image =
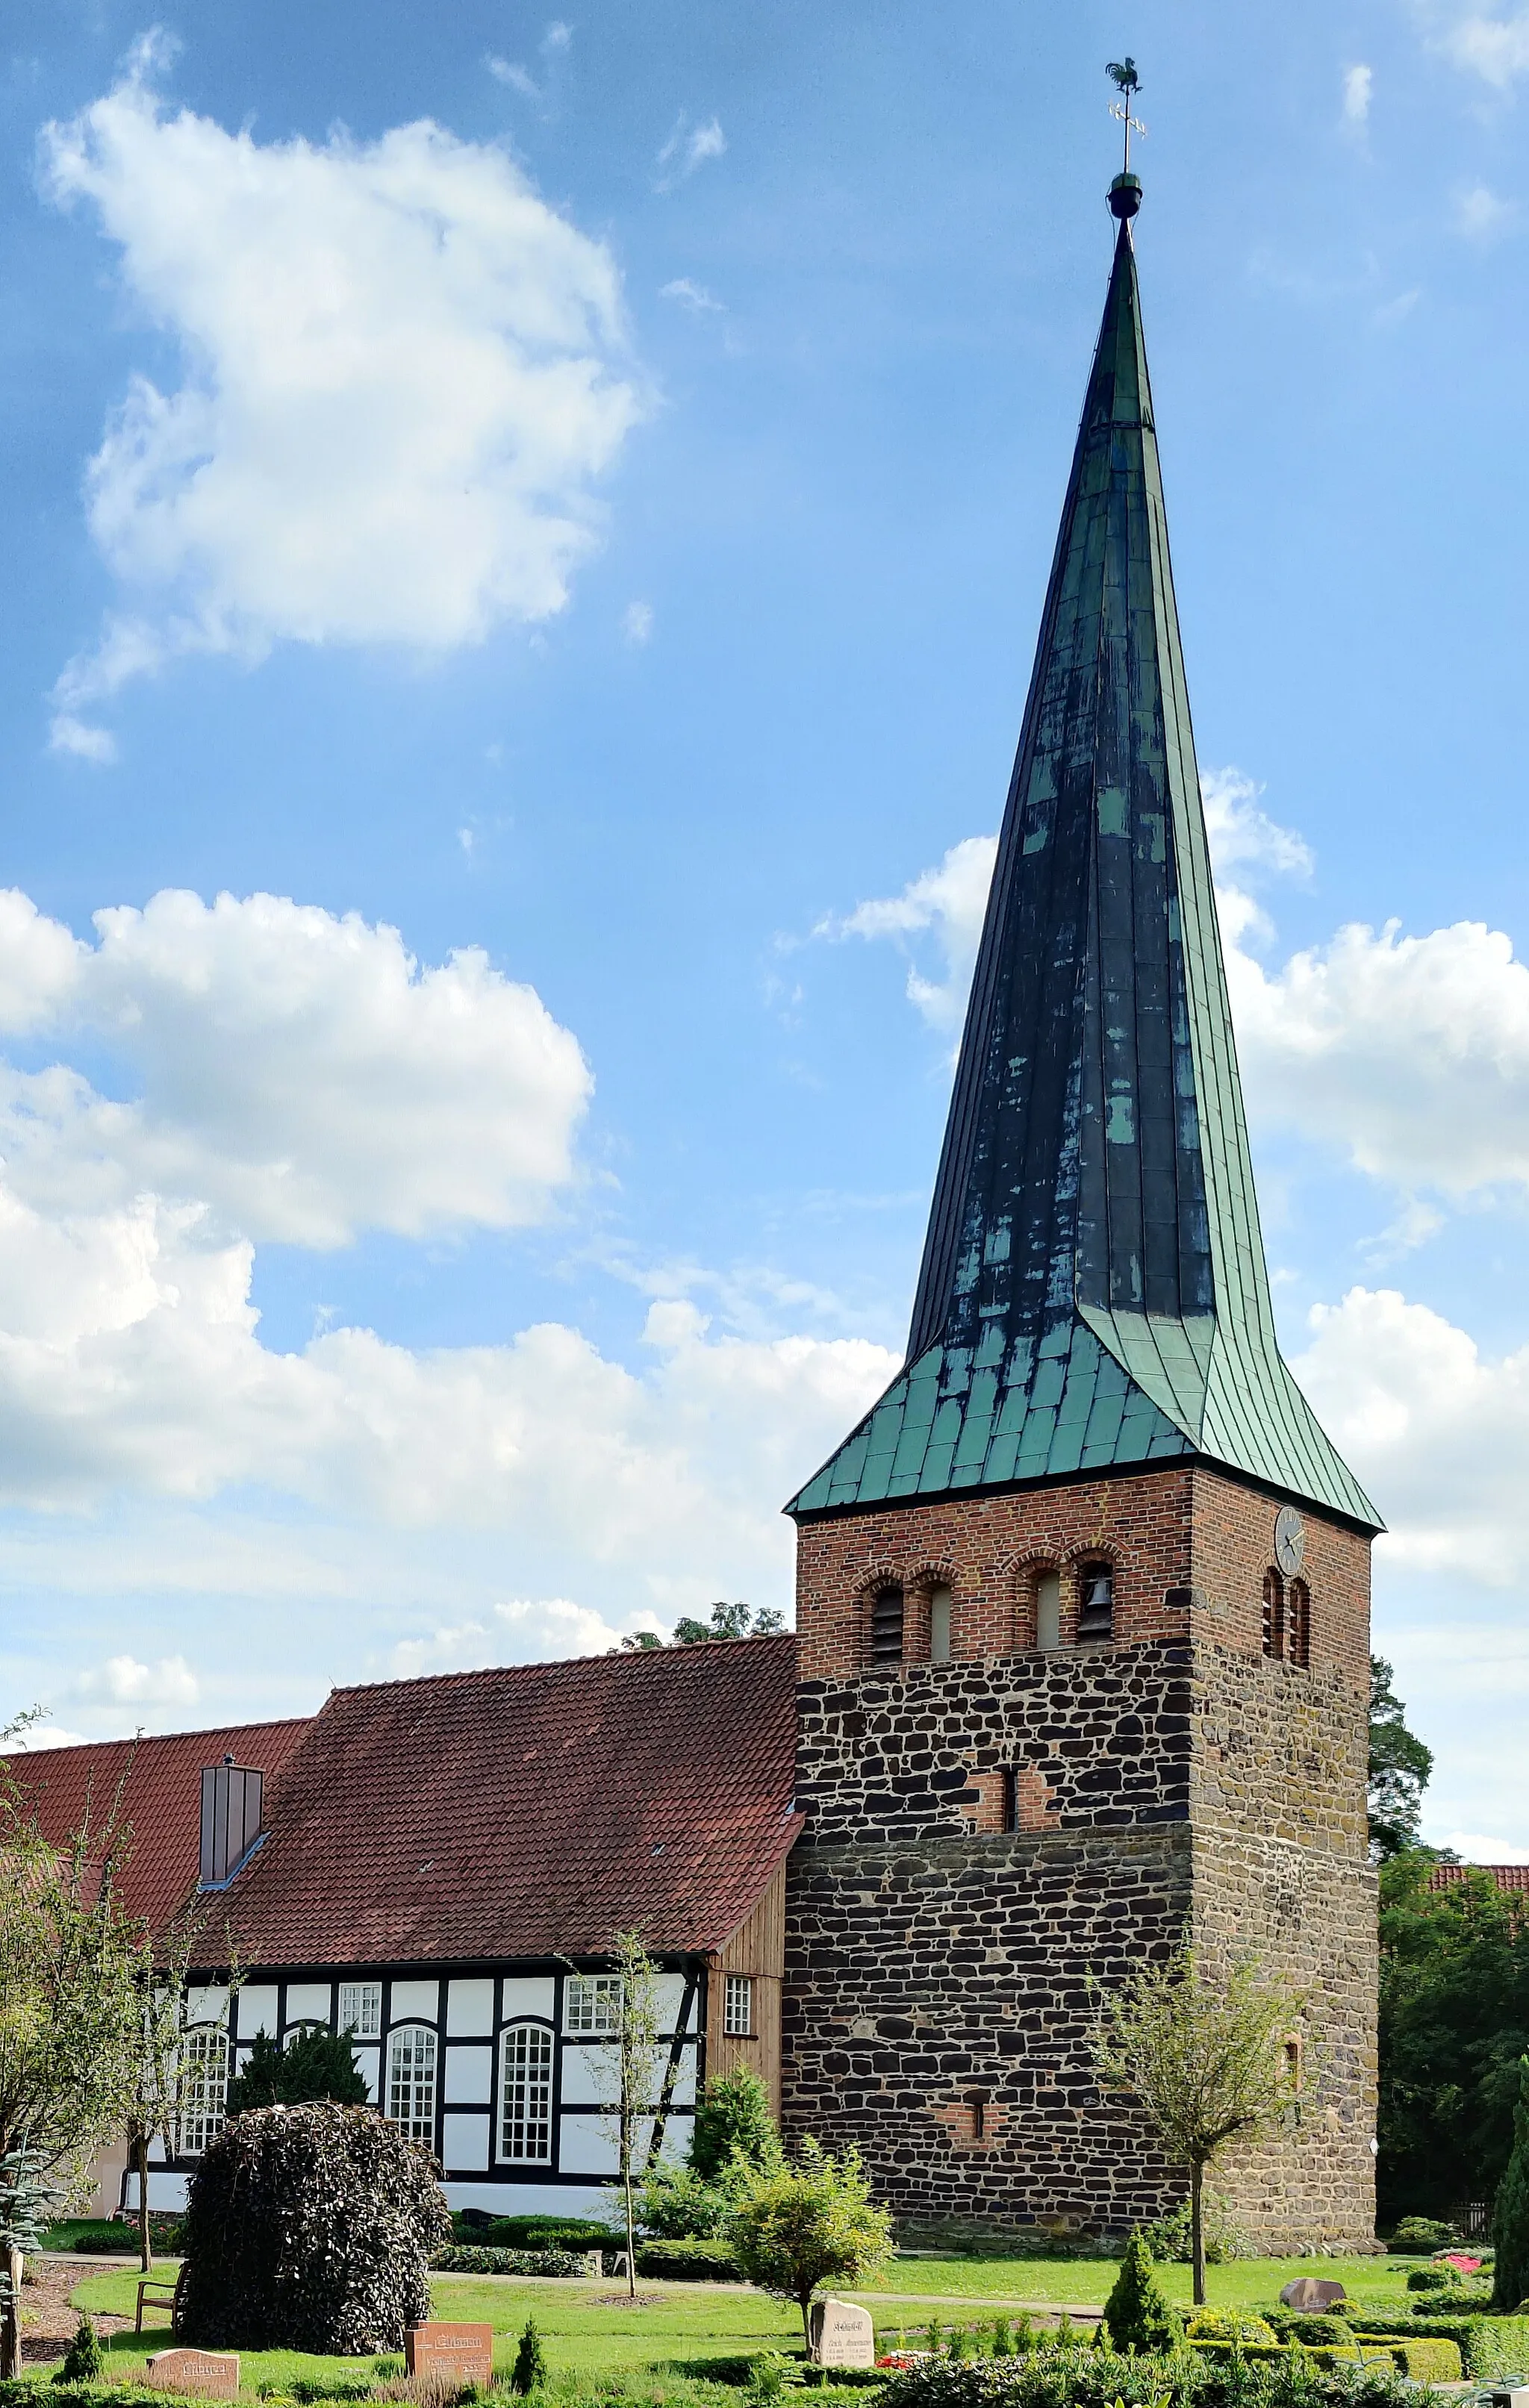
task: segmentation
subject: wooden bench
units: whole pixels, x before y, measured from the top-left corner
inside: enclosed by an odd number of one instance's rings
[[[183,2264],[172,2284],[164,2278],[151,2276],[141,2278],[137,2285],[135,2332],[137,2337],[143,2336],[145,2310],[164,2311],[169,2315],[171,2334],[179,2333],[179,2315],[185,2272]]]

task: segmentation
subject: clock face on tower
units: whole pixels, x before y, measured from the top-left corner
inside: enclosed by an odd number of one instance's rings
[[[1276,1560],[1280,1572],[1289,1578],[1300,1571],[1304,1558],[1304,1525],[1301,1515],[1293,1507],[1286,1506],[1280,1510],[1276,1519],[1274,1536]]]

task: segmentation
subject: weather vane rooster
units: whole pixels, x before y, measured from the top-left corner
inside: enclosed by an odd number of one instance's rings
[[[1124,135],[1123,174],[1130,174],[1130,142],[1132,130],[1145,137],[1147,130],[1144,123],[1131,113],[1131,105],[1140,87],[1140,79],[1133,59],[1128,54],[1123,61],[1107,63],[1106,72],[1118,89],[1118,98],[1110,105],[1110,114],[1122,122]]]

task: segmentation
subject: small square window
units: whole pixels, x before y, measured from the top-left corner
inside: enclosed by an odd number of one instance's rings
[[[382,1982],[340,1982],[339,1997],[339,2028],[342,2033],[349,2032],[358,2040],[379,2039],[382,2032]]]
[[[574,1975],[567,1983],[567,2029],[572,2034],[613,2034],[619,2031],[621,2023],[622,1986],[620,1975]]]
[[[752,2036],[754,2029],[753,2011],[754,1994],[754,1979],[746,1975],[730,1973],[726,1976],[723,2026],[724,2033],[730,2036]]]

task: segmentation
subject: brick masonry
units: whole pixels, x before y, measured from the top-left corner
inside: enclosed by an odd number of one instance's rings
[[[799,1802],[809,1821],[790,1861],[783,2042],[786,2126],[862,2149],[880,2192],[910,2228],[927,2232],[1024,2226],[1120,2228],[1175,2202],[1185,2186],[1134,2112],[1101,2096],[1089,2067],[1093,1989],[1169,1951],[1187,1929],[1210,1955],[1254,1951],[1308,1998],[1299,2030],[1305,2084],[1298,2122],[1219,2177],[1237,2219],[1271,2246],[1366,2242],[1373,2228],[1376,1901],[1365,1853],[1369,1547],[1335,1519],[1304,1514],[1312,1618],[1309,1670],[1263,1655],[1262,1592],[1279,1498],[1196,1465],[824,1518],[802,1525],[799,1547]],[[870,1599],[889,1579],[905,1588],[905,1662],[893,1670],[868,1666]],[[1113,1641],[1075,1644],[1080,1572],[1107,1562],[1116,1582]],[[1061,1575],[1061,1648],[1036,1648],[1035,1586],[1048,1570]],[[929,1599],[938,1586],[951,1590],[951,1660],[929,1662]],[[1003,1829],[1006,1774],[1017,1828]]]

